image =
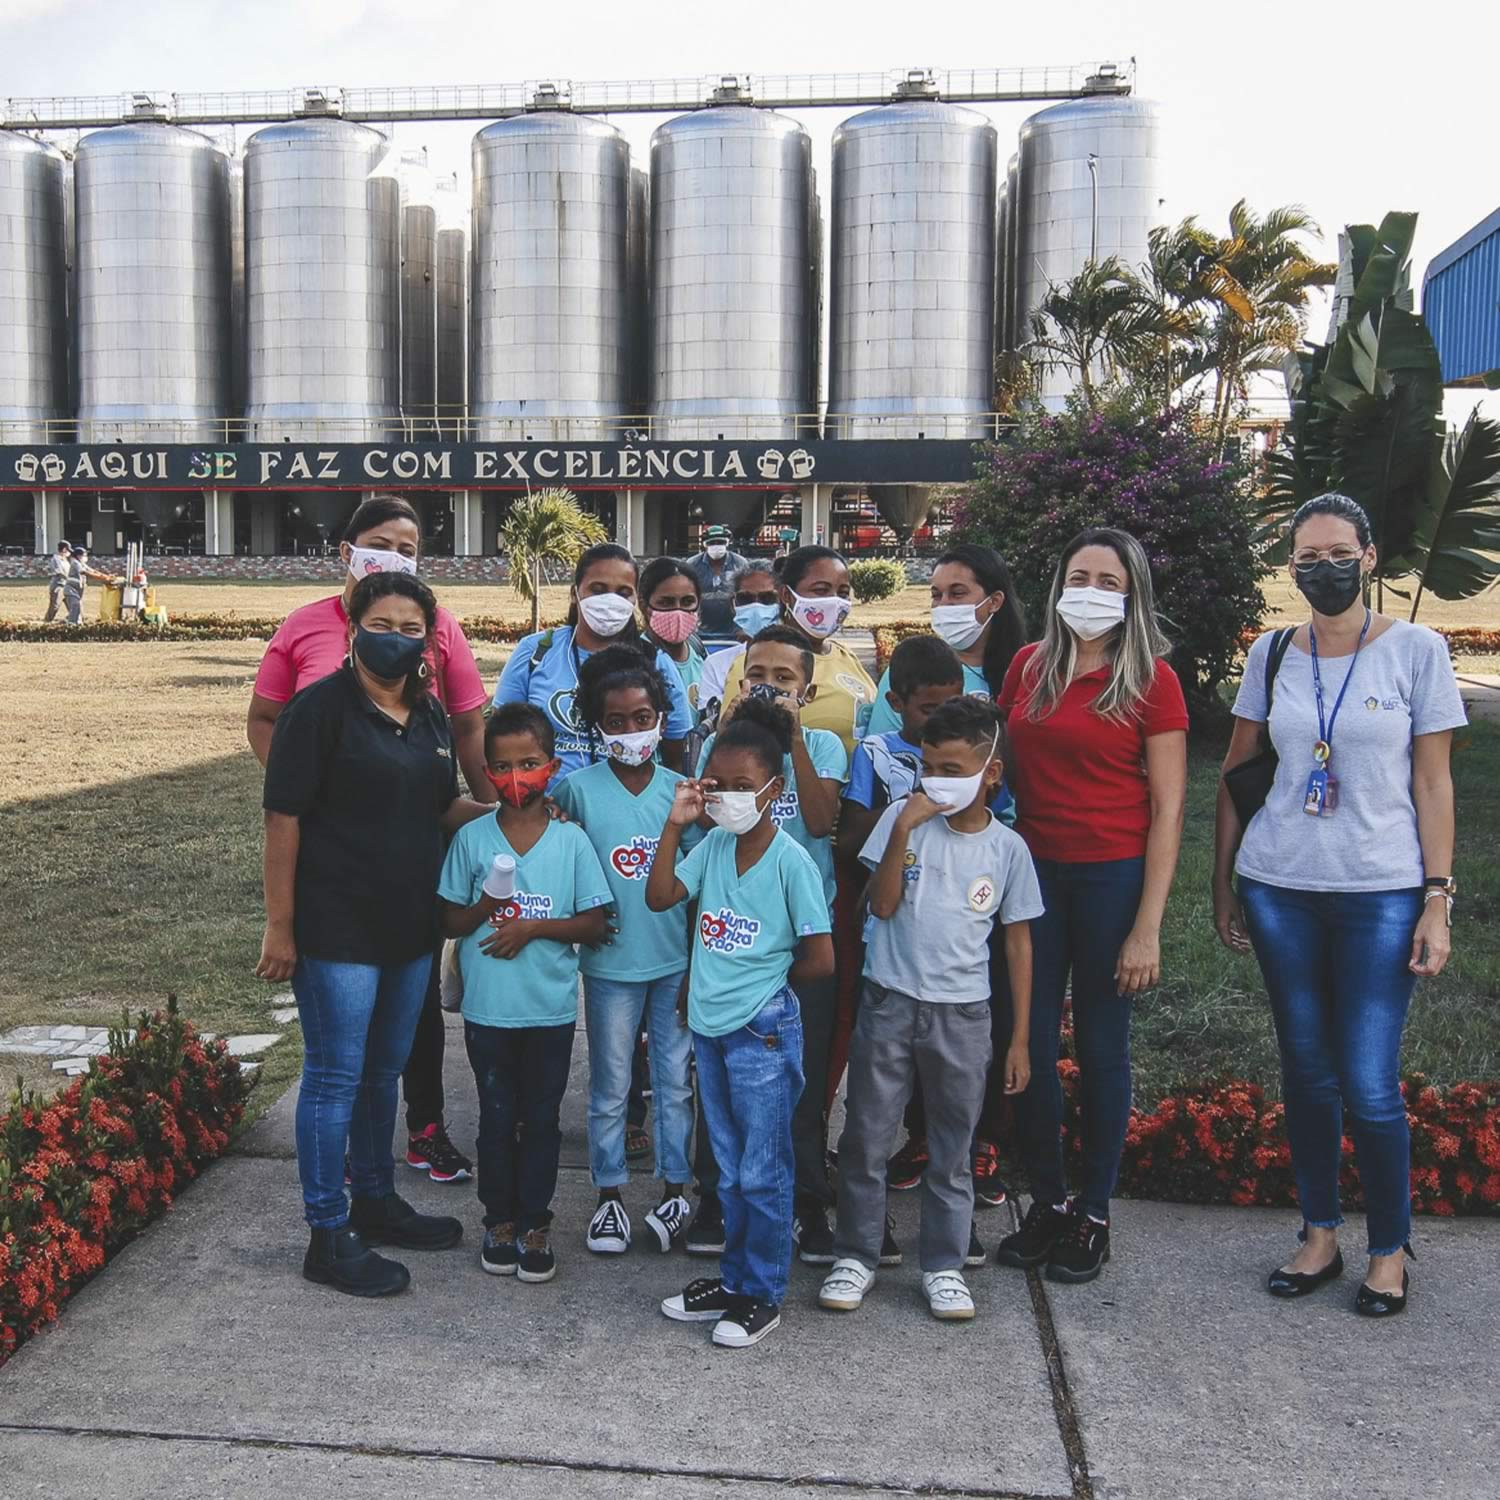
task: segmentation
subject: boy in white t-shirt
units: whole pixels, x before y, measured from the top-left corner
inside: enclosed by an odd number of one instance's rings
[[[886,1219],[886,1166],[914,1081],[920,1078],[927,1104],[930,1161],[923,1178],[919,1252],[923,1289],[934,1317],[945,1320],[972,1319],[975,1308],[962,1274],[971,1234],[974,1197],[970,1152],[991,1058],[989,940],[994,922],[1001,922],[1013,999],[1013,1025],[1003,1066],[1006,1094],[1020,1093],[1029,1081],[1030,921],[1044,912],[1036,874],[1024,842],[995,818],[989,808],[1003,773],[999,718],[990,703],[960,697],[933,711],[922,730],[922,776],[917,791],[886,808],[859,856],[871,874],[863,995],[850,1047],[846,1122],[839,1148],[840,1183],[834,1265],[819,1294],[820,1306],[841,1312],[857,1309],[874,1281]]]

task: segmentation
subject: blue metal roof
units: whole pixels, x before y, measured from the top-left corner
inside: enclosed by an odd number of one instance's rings
[[[1500,209],[1497,210],[1432,259],[1424,275],[1422,312],[1438,348],[1444,384],[1478,384],[1487,373],[1500,370]]]

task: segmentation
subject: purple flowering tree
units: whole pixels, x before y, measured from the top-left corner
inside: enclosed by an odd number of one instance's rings
[[[1248,633],[1257,629],[1265,607],[1259,584],[1269,570],[1255,557],[1244,470],[1219,459],[1210,437],[1186,411],[1143,412],[1129,402],[1117,401],[1091,412],[1077,407],[1059,415],[1031,415],[1006,441],[981,447],[976,479],[955,510],[954,539],[991,545],[1010,563],[1035,637],[1041,634],[1042,614],[1059,554],[1074,535],[1088,526],[1113,526],[1138,537],[1151,563],[1158,607],[1174,647],[1172,659],[1198,723],[1222,721],[1227,711],[1219,690],[1234,673]]]

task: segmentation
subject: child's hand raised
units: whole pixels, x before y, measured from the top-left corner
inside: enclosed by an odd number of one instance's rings
[[[678,783],[675,789],[673,803],[669,813],[669,824],[682,828],[693,825],[703,816],[705,783],[695,778],[686,778]]]
[[[896,821],[908,831],[951,810],[936,802],[919,789],[913,791],[906,799]]]

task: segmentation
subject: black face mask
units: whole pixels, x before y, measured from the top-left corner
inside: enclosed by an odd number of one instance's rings
[[[1363,582],[1360,567],[1360,560],[1356,558],[1343,564],[1327,560],[1295,567],[1294,574],[1297,586],[1314,610],[1328,617],[1338,616],[1350,608],[1360,596]]]
[[[419,666],[425,653],[426,638],[406,636],[398,632],[372,632],[358,625],[353,645],[354,652],[364,667],[374,676],[384,681],[394,682],[405,678]]]

